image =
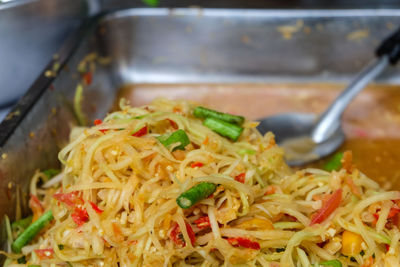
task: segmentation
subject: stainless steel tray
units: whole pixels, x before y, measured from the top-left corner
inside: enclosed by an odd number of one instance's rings
[[[173,84],[196,83],[237,83],[341,81],[345,82],[374,56],[371,49],[400,24],[400,10],[344,10],[315,11],[303,10],[290,11],[280,10],[274,11],[207,9],[130,9],[97,17],[86,23],[65,45],[58,54],[58,58],[47,66],[51,70],[56,63],[62,66],[55,78],[43,72],[28,92],[0,126],[0,186],[4,196],[0,202],[0,216],[7,214],[13,219],[15,215],[17,190],[23,197],[22,203],[26,203],[29,179],[35,170],[58,166],[57,153],[67,141],[70,129],[76,122],[72,109],[74,92],[77,84],[81,81],[81,74],[77,71],[79,63],[88,55],[95,53],[104,60],[110,58],[110,64],[97,64],[92,84],[85,87],[83,105],[88,120],[104,116],[110,109],[120,86],[127,83],[168,83]],[[386,83],[400,83],[399,68],[394,68],[384,72],[379,81]],[[29,212],[24,205],[23,212]],[[6,238],[3,232],[0,239]]]

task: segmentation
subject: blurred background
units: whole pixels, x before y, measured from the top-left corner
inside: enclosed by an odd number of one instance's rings
[[[400,7],[400,1],[396,0],[339,0],[335,1],[329,0],[324,1],[320,0],[228,0],[189,0],[185,1],[163,0],[158,1],[134,0],[11,0],[0,0],[0,96],[0,120],[2,120],[12,106],[26,91],[60,48],[70,34],[87,18],[106,11],[135,7],[146,7],[152,4],[159,7],[194,7],[264,9],[388,9]]]

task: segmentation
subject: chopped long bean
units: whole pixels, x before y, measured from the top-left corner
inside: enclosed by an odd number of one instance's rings
[[[216,191],[217,185],[212,183],[206,182],[202,182],[191,188],[180,195],[177,199],[177,203],[181,208],[186,209],[190,208],[191,207],[198,202],[208,197]]]
[[[210,109],[203,107],[199,106],[195,108],[193,112],[194,116],[198,117],[199,118],[212,118],[224,121],[231,123],[240,125],[244,122],[245,118],[243,116],[239,116],[226,113],[224,113]]]
[[[341,160],[343,157],[343,153],[341,152],[337,152],[339,153],[334,154],[330,160],[324,165],[324,169],[328,171],[338,170],[342,165]]]
[[[23,247],[29,242],[52,220],[53,220],[53,216],[51,211],[47,211],[40,217],[34,222],[28,226],[28,228],[20,235],[17,238],[12,244],[11,247],[14,253],[20,253],[22,248]]]
[[[24,230],[31,224],[32,220],[32,216],[28,216],[28,217],[21,219],[12,223],[11,226],[14,231],[23,230]]]
[[[220,135],[227,137],[234,141],[237,141],[243,130],[243,128],[235,124],[229,123],[225,121],[220,120],[213,118],[208,118],[204,121],[204,125]]]
[[[161,136],[157,138],[164,146],[168,148],[169,146],[173,144],[179,143],[181,144],[173,148],[173,151],[178,149],[183,150],[184,150],[186,145],[190,144],[190,141],[185,131],[181,129],[180,129],[170,134],[166,134]]]

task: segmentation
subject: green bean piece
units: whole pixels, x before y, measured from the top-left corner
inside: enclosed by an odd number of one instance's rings
[[[340,261],[336,259],[334,260],[325,261],[318,264],[321,265],[326,266],[337,267],[342,267],[342,265]]]
[[[186,145],[190,144],[190,141],[185,131],[181,129],[179,129],[171,134],[167,134],[157,137],[157,138],[164,146],[168,148],[169,146],[173,144],[179,143],[181,144],[173,148],[173,151],[178,150],[176,149],[184,150]]]
[[[205,199],[215,192],[217,185],[212,183],[206,182],[202,182],[200,183],[181,194],[176,200],[178,205],[183,209],[187,209],[191,207],[198,202],[204,199]]]
[[[203,124],[215,132],[232,140],[235,141],[239,138],[243,130],[243,128],[235,124],[232,124],[227,122],[212,118],[207,118],[204,122]]]
[[[28,265],[28,267],[41,267],[41,265]]]
[[[339,153],[335,153],[332,157],[324,166],[324,170],[329,171],[338,170],[340,169],[342,165],[341,161],[343,157],[343,153],[341,152],[337,152]]]
[[[198,117],[199,118],[212,118],[239,125],[243,124],[243,123],[245,119],[243,116],[239,116],[226,113],[224,113],[210,109],[203,107],[199,106],[195,108],[193,112],[194,116]]]
[[[58,169],[46,169],[48,170],[44,170],[43,173],[48,177],[46,178],[50,179],[55,176],[59,174],[61,171]]]
[[[13,230],[21,229],[25,229],[31,224],[32,220],[32,216],[28,216],[28,217],[21,219],[12,223],[11,226]]]
[[[29,242],[54,218],[51,211],[47,211],[40,217],[36,221],[29,225],[23,233],[17,237],[17,239],[13,242],[11,246],[12,250],[16,253],[20,253],[22,248],[23,247]]]

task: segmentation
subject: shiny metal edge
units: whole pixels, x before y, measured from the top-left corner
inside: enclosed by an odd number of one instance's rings
[[[6,144],[8,139],[13,133],[41,96],[50,86],[57,77],[58,73],[54,76],[49,76],[45,75],[46,71],[51,69],[55,63],[59,64],[61,70],[63,69],[68,60],[79,46],[83,37],[87,35],[93,28],[97,26],[99,18],[105,14],[101,14],[95,17],[86,19],[82,24],[80,28],[72,33],[64,44],[59,50],[57,59],[53,59],[48,63],[32,85],[11,110],[5,119],[0,124],[0,149]]]
[[[253,17],[263,18],[268,17],[282,17],[284,18],[289,16],[294,17],[347,17],[370,16],[400,16],[400,9],[354,9],[342,10],[338,9],[328,10],[288,10],[284,9],[268,10],[244,9],[228,9],[206,8],[199,8],[195,7],[193,8],[159,8],[155,9],[149,8],[134,8],[112,12],[104,17],[105,20],[130,16],[165,16],[169,15],[174,16],[197,16],[212,17],[216,16],[221,17],[247,17],[250,15]]]

